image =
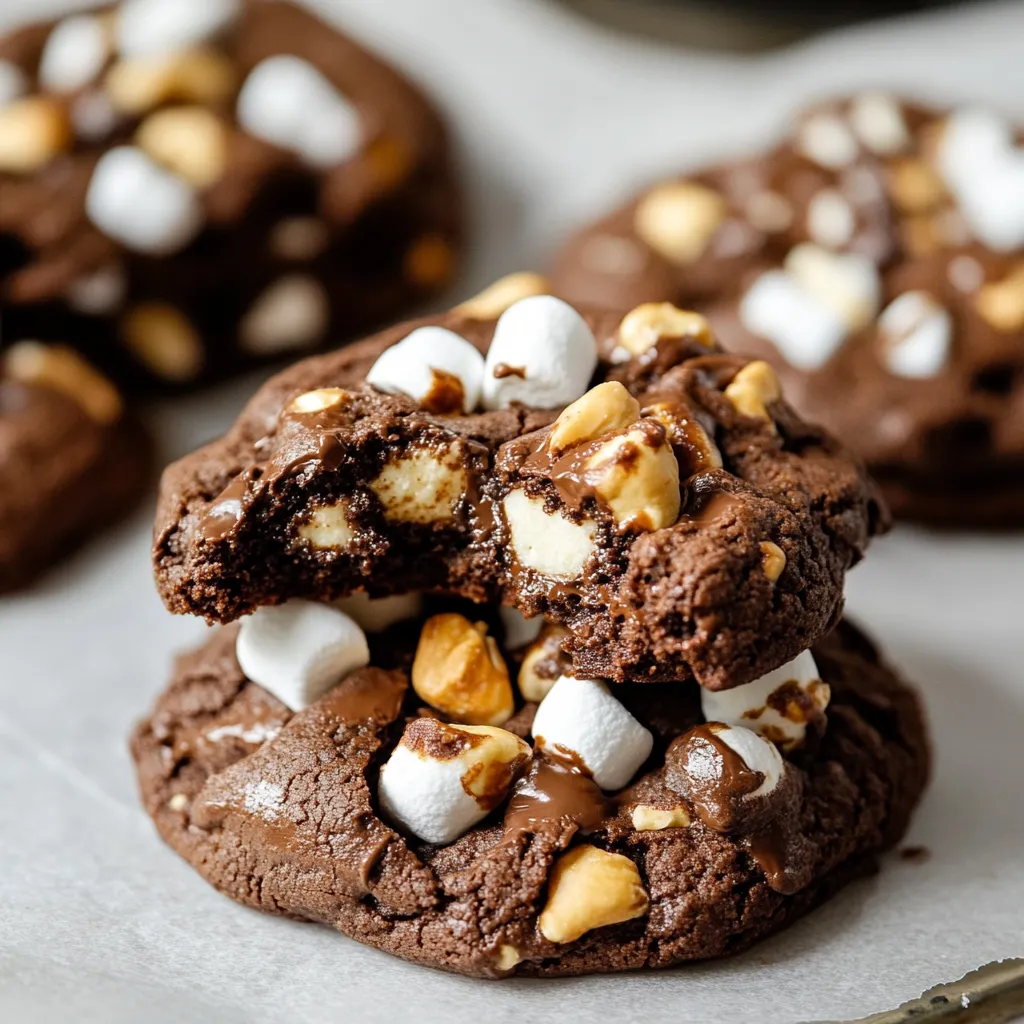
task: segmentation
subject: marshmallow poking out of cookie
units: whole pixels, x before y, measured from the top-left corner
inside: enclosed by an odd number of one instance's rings
[[[240,666],[248,678],[270,692],[290,708],[297,712],[313,703],[351,672],[369,664],[370,656],[365,634],[353,619],[335,607],[296,598],[282,605],[262,607],[242,620],[236,644],[236,655]]]
[[[484,369],[484,358],[472,344],[454,332],[441,327],[429,326],[416,329],[400,342],[384,351],[371,368],[366,379],[370,385],[385,393],[406,395],[423,405],[427,410],[439,414],[463,412],[469,414],[479,405]]]
[[[910,291],[902,294],[892,301],[880,315],[878,323],[883,348],[882,358],[889,371],[898,376],[915,379],[925,379],[938,376],[948,364],[953,334],[953,323],[949,312],[925,291]]]
[[[237,112],[239,123],[250,133],[268,142],[296,153],[312,166],[325,169],[344,162],[356,153],[362,141],[362,126],[357,110],[318,69],[295,55],[280,54],[266,59],[256,66],[245,81],[238,99]]]
[[[519,771],[531,757],[531,748],[522,739],[503,729],[485,726],[450,725],[428,717],[411,722],[395,750],[380,772],[378,794],[382,811],[388,819],[427,842],[441,844],[452,842],[482,819],[504,799]]]
[[[809,722],[822,717],[830,699],[829,686],[823,682],[811,652],[806,650],[790,662],[750,683],[722,691],[701,690],[702,711],[707,720],[721,722],[753,731],[785,751],[796,749],[804,742]],[[728,735],[721,735],[724,742],[730,742]]]
[[[502,409],[517,403],[540,409],[558,408],[576,400],[586,391],[598,361],[597,343],[589,326],[576,310],[565,302],[550,295],[527,297],[513,304],[499,318],[487,356],[483,381],[483,404],[486,409]]]
[[[612,694],[608,686],[602,681],[561,676],[538,707],[532,729],[537,746],[584,767],[601,789],[611,791],[623,788],[649,756],[653,746],[653,735],[638,722]]]
[[[241,13],[242,6],[239,0],[124,0],[117,13],[116,26],[116,41],[121,54],[127,56],[146,56],[181,50],[212,39],[226,29]]]

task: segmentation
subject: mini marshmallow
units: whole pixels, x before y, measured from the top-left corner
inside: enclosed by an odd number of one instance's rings
[[[70,105],[69,114],[74,131],[79,138],[87,142],[98,142],[107,138],[119,124],[120,116],[105,92],[97,89],[83,92],[74,98]]]
[[[623,788],[649,756],[653,746],[653,735],[636,720],[614,696],[604,681],[580,679],[562,675],[538,707],[531,731],[538,746],[582,763],[601,789],[611,791]]]
[[[715,729],[716,736],[729,747],[742,759],[749,770],[759,772],[765,776],[759,787],[745,797],[746,801],[767,797],[779,784],[785,770],[785,763],[777,747],[763,738],[757,733],[745,727],[725,725]]]
[[[422,610],[422,595],[418,593],[410,593],[377,598],[371,598],[362,591],[338,600],[333,604],[350,617],[367,633],[381,633],[396,623],[418,617]]]
[[[241,347],[250,354],[264,356],[313,347],[325,336],[330,318],[330,302],[324,286],[315,278],[300,274],[291,274],[281,278],[266,288],[257,298],[240,323],[239,336]]]
[[[347,615],[336,607],[296,598],[282,605],[261,607],[242,620],[236,644],[236,655],[240,666],[248,678],[270,692],[294,711],[298,711],[313,703],[351,672],[369,664],[369,652],[364,631]]]
[[[127,289],[127,282],[124,270],[117,263],[97,268],[97,269],[77,279],[69,285],[66,295],[69,305],[78,312],[87,315],[104,316],[116,312],[123,304]]]
[[[20,67],[11,61],[0,59],[0,108],[1,108],[26,94],[29,90],[29,82],[27,77]]]
[[[990,248],[1000,252],[1010,252],[1024,245],[1024,148],[1016,146],[1012,127],[1006,119],[989,109],[968,107],[954,112],[948,120],[942,134],[938,151],[939,168],[948,186],[957,198],[965,220],[975,236]]]
[[[484,358],[473,345],[455,332],[436,326],[417,328],[397,344],[385,350],[369,370],[366,380],[372,386],[388,394],[403,394],[437,412],[456,411],[447,406],[457,400],[457,395],[445,393],[444,381],[436,374],[446,374],[458,379],[462,390],[461,411],[471,413],[479,404],[484,371]]]
[[[841,118],[832,114],[821,113],[809,117],[799,129],[797,147],[806,157],[823,167],[835,170],[853,163],[858,154],[858,143],[851,130]]]
[[[810,651],[803,651],[797,658],[750,683],[722,691],[713,692],[702,688],[701,697],[702,710],[706,720],[744,727],[742,731],[751,730],[787,751],[800,746],[805,739],[809,715],[825,712],[830,696],[829,687],[821,681],[820,674]]]
[[[566,405],[576,400],[587,390],[598,361],[597,344],[592,331],[577,311],[560,299],[545,295],[528,297],[513,304],[499,317],[485,364],[483,383],[483,404],[486,409],[504,409],[516,402],[532,407],[549,409]]]
[[[853,100],[850,112],[850,121],[857,136],[864,145],[874,153],[887,156],[901,152],[911,144],[911,137],[899,103],[894,97],[885,93],[864,93]]]
[[[499,613],[504,630],[504,644],[507,650],[514,651],[523,648],[530,644],[538,637],[544,624],[544,617],[540,614],[529,619],[516,609],[509,607],[501,607]]]
[[[200,230],[203,220],[202,208],[191,185],[163,169],[137,147],[121,146],[107,151],[97,162],[86,194],[85,207],[88,217],[101,231],[133,250],[155,255],[166,255],[184,248]]]
[[[448,725],[434,719],[422,718],[410,724],[379,776],[378,795],[382,811],[388,819],[427,842],[438,844],[450,843],[483,818],[504,799],[520,768],[532,756],[529,745],[513,734],[502,729],[486,726]]]
[[[105,27],[99,18],[89,15],[77,15],[65,19],[56,25],[48,37],[41,56],[38,73],[40,84],[46,89],[57,92],[72,92],[88,84],[102,71],[110,52],[109,40]]]
[[[810,243],[803,243],[790,250],[784,262],[784,270],[792,275],[803,289],[831,308],[841,316],[849,332],[863,329],[875,318],[880,305],[882,288],[877,266],[867,257],[858,253],[839,254]]]
[[[807,228],[812,239],[819,244],[828,248],[838,249],[848,244],[854,236],[856,224],[854,211],[847,199],[838,191],[831,189],[823,189],[815,194],[808,205],[807,216]]]
[[[924,291],[910,291],[899,296],[889,304],[879,317],[879,327],[883,341],[882,357],[888,370],[895,375],[915,379],[925,379],[937,376],[947,365],[952,341],[953,325],[950,313]]]
[[[592,520],[574,522],[558,513],[546,511],[543,498],[528,496],[521,488],[510,492],[503,500],[502,511],[509,531],[511,551],[520,565],[550,577],[568,579],[578,577],[594,552],[597,524]]]
[[[241,13],[241,3],[237,0],[124,0],[117,13],[116,30],[116,43],[122,55],[132,57],[179,51],[214,38],[228,27]]]
[[[362,128],[358,111],[316,67],[297,56],[281,54],[265,59],[253,69],[247,78],[238,97],[237,112],[239,123],[254,136],[296,153],[312,166],[325,169],[343,162],[356,154],[362,140]]]
[[[826,364],[848,334],[846,326],[838,313],[802,288],[791,275],[783,271],[770,271],[757,278],[744,296],[739,307],[739,318],[747,330],[770,341],[791,365],[800,370],[815,370]]]

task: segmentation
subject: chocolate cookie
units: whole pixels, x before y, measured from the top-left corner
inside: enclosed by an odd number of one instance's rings
[[[899,840],[927,779],[929,758],[921,707],[864,635],[846,622],[779,673],[722,695],[701,693],[695,684],[612,685],[561,676],[513,713],[509,668],[520,664],[520,690],[531,691],[548,637],[514,653],[454,610],[406,621],[361,640],[338,608],[309,604],[283,626],[276,608],[217,631],[203,647],[179,660],[170,686],[131,739],[142,797],[163,838],[211,884],[245,906],[332,926],[356,940],[421,964],[474,976],[567,975],[660,967],[738,952],[810,910],[848,881],[875,869],[879,854]],[[245,675],[239,662],[293,701],[290,678],[323,674],[325,660],[347,677],[297,713]],[[350,614],[380,619],[373,602],[347,603]],[[495,693],[504,687],[506,704],[495,717]],[[458,724],[485,719],[505,726]]]
[[[183,389],[240,371],[247,366],[350,337],[425,299],[453,280],[460,243],[460,202],[445,129],[427,100],[400,75],[306,10],[277,0],[126,0],[117,6],[23,29],[0,42],[0,295],[8,338],[71,339],[120,380]]]
[[[343,351],[301,362],[264,385],[226,437],[167,468],[158,507],[154,551],[157,585],[170,610],[222,622],[295,597],[330,600],[366,587],[376,596],[416,589],[441,591],[479,602],[500,599],[528,616],[543,614],[565,624],[576,672],[615,680],[696,680],[713,690],[749,681],[789,659],[831,630],[841,613],[843,578],[886,519],[862,470],[829,436],[799,419],[784,401],[770,367],[722,353],[702,318],[667,306],[642,307],[628,314],[581,314],[548,295],[515,300],[503,291],[441,317],[401,325]]]
[[[24,341],[10,348],[0,360],[0,593],[21,587],[92,533],[119,520],[140,499],[149,480],[152,450],[141,426],[124,408],[116,388],[70,349]]]
[[[877,93],[822,105],[799,117],[787,142],[765,156],[655,186],[573,239],[560,257],[555,290],[573,300],[617,304],[666,299],[703,310],[729,347],[770,360],[779,371],[791,401],[809,419],[823,423],[867,461],[898,516],[948,524],[1016,525],[1024,518],[1024,426],[1019,411],[1024,377],[1024,137],[999,116],[976,107],[939,112]]]

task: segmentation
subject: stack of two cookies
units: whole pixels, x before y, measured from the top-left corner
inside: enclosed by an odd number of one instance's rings
[[[132,740],[144,802],[163,837],[221,892],[257,909],[325,923],[366,944],[427,965],[479,976],[572,974],[660,966],[737,951],[786,924],[874,865],[878,854],[901,837],[928,773],[921,708],[864,635],[840,620],[845,573],[887,521],[858,462],[787,406],[769,366],[722,353],[703,318],[661,303],[621,313],[580,311],[543,292],[543,281],[518,275],[445,316],[398,327],[344,350],[304,361],[265,384],[227,435],[167,470],[154,545],[157,582],[169,609],[227,624],[178,664],[170,686]]]

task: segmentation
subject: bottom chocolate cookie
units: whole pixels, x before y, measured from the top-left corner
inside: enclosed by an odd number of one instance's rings
[[[139,422],[125,410],[116,388],[70,349],[23,341],[11,347],[0,361],[0,593],[22,587],[92,534],[120,520],[141,498],[149,481],[152,453],[149,439]]]
[[[660,967],[737,952],[795,920],[852,879],[874,870],[878,855],[900,839],[927,780],[929,756],[922,710],[914,693],[895,676],[866,637],[847,622],[795,662],[750,685],[710,696],[685,684],[605,684],[560,676],[562,658],[548,628],[527,648],[495,647],[479,626],[450,611],[424,620],[422,614],[369,636],[369,662],[297,713],[243,674],[236,651],[255,674],[281,669],[252,620],[219,629],[203,647],[179,659],[170,686],[131,739],[142,797],[163,838],[211,884],[240,903],[269,912],[327,924],[363,943],[425,965],[474,976],[568,975]],[[504,705],[503,728],[446,724],[435,710],[457,691],[438,687],[455,665],[501,694],[518,663],[520,691],[545,699]],[[305,602],[287,626],[293,639],[338,609]],[[462,709],[463,722],[484,706],[471,700]]]

